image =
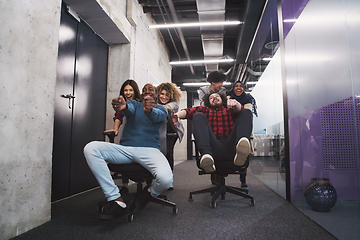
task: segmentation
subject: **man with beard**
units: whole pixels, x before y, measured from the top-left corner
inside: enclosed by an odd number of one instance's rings
[[[252,113],[247,109],[243,109],[242,105],[237,101],[233,99],[226,100],[226,96],[218,93],[204,95],[204,102],[205,106],[201,106],[184,109],[174,115],[174,123],[182,119],[192,119],[193,123],[193,133],[199,150],[201,155],[200,166],[205,172],[210,173],[216,170],[215,166],[217,162],[226,162],[233,161],[235,165],[241,166],[245,164],[246,159],[250,152],[250,145],[249,140],[252,129]]]
[[[162,105],[156,105],[155,88],[152,84],[146,84],[143,89],[140,102],[133,100],[125,101],[122,95],[112,101],[114,109],[123,113],[127,120],[119,146],[113,143],[94,141],[87,144],[84,149],[84,154],[90,168],[100,185],[109,203],[109,205],[104,212],[100,214],[99,219],[111,219],[119,215],[126,209],[126,205],[119,191],[112,178],[106,163],[118,164],[139,163],[150,172],[155,178],[153,185],[149,188],[149,192],[143,192],[139,197],[135,204],[139,211],[145,207],[152,197],[156,197],[166,190],[172,185],[173,177],[172,171],[167,159],[160,151],[159,132],[160,127],[167,117],[167,109]]]

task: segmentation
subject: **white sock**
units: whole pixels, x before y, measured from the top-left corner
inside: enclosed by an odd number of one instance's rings
[[[119,201],[115,201],[120,207],[125,208],[126,208],[127,205],[123,202]]]

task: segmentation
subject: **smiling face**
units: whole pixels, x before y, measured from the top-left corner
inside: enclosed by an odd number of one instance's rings
[[[234,88],[234,92],[236,96],[240,96],[243,92],[243,87],[241,82],[240,82],[236,83],[236,84]]]
[[[214,92],[219,92],[220,90],[223,86],[223,82],[212,82],[210,86],[210,89]]]
[[[155,87],[151,84],[147,84],[143,87],[142,91],[142,95],[148,95],[150,94],[155,95]]]
[[[125,99],[126,101],[129,100],[133,100],[134,98],[134,90],[131,85],[127,85],[126,87],[125,85],[124,92]]]
[[[143,86],[141,97],[142,95],[142,99],[144,99],[145,96],[149,95],[155,98],[156,98],[156,91],[155,87],[151,84],[147,83],[149,84],[144,85],[144,88]]]
[[[170,95],[166,90],[162,90],[159,95],[159,99],[161,103],[161,104],[165,105],[166,104],[170,101]]]
[[[217,93],[214,93],[210,95],[209,98],[209,102],[211,107],[216,107],[214,108],[222,106],[223,103],[222,100],[221,96]]]

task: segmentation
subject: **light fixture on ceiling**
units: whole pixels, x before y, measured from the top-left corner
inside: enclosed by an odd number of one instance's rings
[[[284,19],[283,22],[288,23],[292,23],[296,22],[297,19]]]
[[[193,82],[191,83],[183,83],[183,86],[194,87],[199,87],[207,85],[211,85],[210,84],[209,82]],[[223,85],[230,85],[233,83],[229,82],[224,82]]]
[[[247,82],[245,83],[251,85],[249,84],[253,85],[251,84],[257,84],[259,82]]]
[[[166,24],[150,25],[149,28],[170,28],[187,27],[191,27],[210,26],[219,26],[236,25],[243,24],[243,22],[239,21],[222,21],[218,22],[200,22],[182,23]]]
[[[269,58],[263,58],[260,60],[267,61],[271,61],[273,59],[271,58],[267,57]]]
[[[235,61],[235,59],[231,59],[232,58],[228,59],[215,59],[203,60],[199,60],[181,61],[174,61],[170,62],[170,65],[183,65],[198,64],[202,64],[219,63],[230,63]]]
[[[263,46],[267,49],[273,50],[278,48],[279,42],[280,41],[269,41],[271,42],[268,42]]]

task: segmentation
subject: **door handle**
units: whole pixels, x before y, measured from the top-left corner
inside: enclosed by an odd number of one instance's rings
[[[75,98],[76,97],[71,94],[66,94],[68,95],[61,95],[62,98],[66,98],[69,99],[69,105],[68,106],[70,110],[71,108],[71,100]]]

